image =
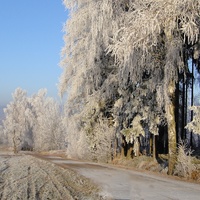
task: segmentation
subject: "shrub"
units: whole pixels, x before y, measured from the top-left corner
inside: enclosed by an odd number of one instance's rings
[[[182,142],[181,142],[179,146],[178,147],[178,153],[177,160],[174,172],[174,175],[179,175],[177,176],[183,177],[188,179],[192,178],[193,173],[197,170],[196,167],[196,166],[193,161],[195,159],[192,156],[192,150],[187,148],[186,144]]]

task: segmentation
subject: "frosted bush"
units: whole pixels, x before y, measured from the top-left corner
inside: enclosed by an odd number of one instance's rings
[[[178,147],[178,152],[177,161],[174,172],[174,175],[176,175],[187,178],[191,178],[194,171],[196,171],[196,167],[195,164],[193,164],[192,150],[191,149],[187,149],[186,144],[185,144],[182,142]]]

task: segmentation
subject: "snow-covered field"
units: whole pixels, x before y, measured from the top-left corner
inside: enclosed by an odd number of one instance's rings
[[[33,157],[29,155],[14,155],[8,152],[0,152],[0,200],[18,200],[16,199],[24,200],[29,199],[33,200],[37,199],[48,200],[68,200],[77,199],[84,200],[103,199],[98,195],[99,191],[98,187],[89,180],[71,170],[67,169],[60,168],[60,167],[42,160]]]
[[[16,155],[15,155],[9,151],[1,151],[0,147],[0,199],[3,200],[36,200],[69,200],[73,199],[80,200],[101,200],[105,199],[136,200],[161,200],[159,199],[195,200],[199,199],[200,193],[200,188],[198,184],[172,179],[165,176],[159,176],[155,174],[140,172],[111,165],[79,161],[67,159],[61,152],[54,153],[50,152],[46,154],[39,154],[28,152],[22,152]],[[32,155],[24,155],[28,153]]]

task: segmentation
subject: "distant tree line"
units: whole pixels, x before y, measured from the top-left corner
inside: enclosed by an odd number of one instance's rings
[[[46,97],[47,91],[46,89],[42,89],[38,91],[38,93],[28,98],[26,91],[21,89],[22,88],[17,88],[13,94],[13,101],[10,102],[4,110],[5,115],[5,119],[3,120],[3,124],[0,128],[1,137],[0,140],[1,143],[6,144],[14,148],[14,152],[18,152],[20,150],[32,150],[39,151],[46,150],[63,149],[65,144],[65,139],[64,141],[65,134],[61,112],[60,107],[54,100],[54,98]]]

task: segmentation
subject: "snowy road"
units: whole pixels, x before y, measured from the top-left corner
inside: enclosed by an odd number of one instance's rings
[[[81,174],[91,179],[95,182],[102,187],[102,194],[107,197],[118,200],[170,200],[200,200],[200,184],[197,184],[180,181],[158,176],[154,175],[151,175],[131,170],[123,169],[115,167],[108,165],[104,165],[87,162],[76,161],[63,159],[61,157],[51,156],[45,156],[45,158],[54,163],[58,164],[63,167],[73,169],[77,171]]]

